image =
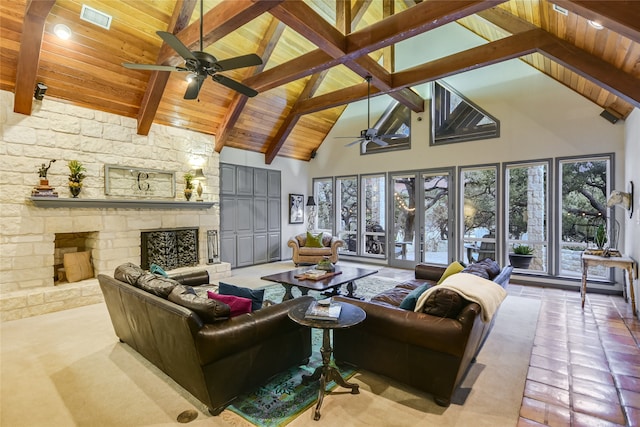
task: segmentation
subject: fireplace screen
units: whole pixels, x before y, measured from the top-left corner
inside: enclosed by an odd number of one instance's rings
[[[151,264],[155,264],[166,270],[172,270],[181,267],[194,266],[198,264],[198,228],[192,229],[168,229],[148,231],[141,233],[141,267],[148,270]]]

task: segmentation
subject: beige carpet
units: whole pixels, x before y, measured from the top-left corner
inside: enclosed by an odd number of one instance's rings
[[[125,345],[119,343],[113,332],[106,308],[103,303],[1,324],[0,426],[148,426],[179,425],[175,419],[185,410],[198,410],[198,419],[188,424],[194,426],[244,426],[248,423],[228,410],[217,417],[211,417],[203,406],[162,373]],[[431,397],[369,373],[359,373],[352,379],[361,385],[361,392],[358,396],[343,392],[339,388],[324,399],[321,422],[323,426],[416,426],[516,426],[540,302],[510,295],[502,305],[493,331],[452,405],[445,409],[434,404]],[[289,425],[294,426],[312,425],[312,407]]]

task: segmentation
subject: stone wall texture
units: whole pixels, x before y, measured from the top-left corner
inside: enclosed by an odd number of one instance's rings
[[[203,167],[205,177],[203,199],[210,202],[219,202],[219,155],[213,150],[214,142],[212,136],[155,124],[147,136],[136,135],[136,120],[79,107],[52,100],[34,101],[32,116],[13,113],[13,93],[0,91],[0,251],[0,313],[3,321],[102,301],[96,279],[54,286],[54,242],[56,233],[90,232],[88,242],[95,274],[112,274],[115,268],[125,262],[140,263],[140,231],[149,229],[191,227],[199,227],[199,263],[205,266],[207,257],[206,234],[207,229],[219,229],[219,209],[217,205],[204,209],[37,208],[30,199],[32,189],[39,184],[38,170],[41,164],[56,159],[47,173],[48,185],[55,187],[60,198],[69,198],[67,161],[75,159],[83,163],[87,170],[80,198],[105,200],[105,164],[176,172],[176,201],[183,202],[184,172]],[[222,277],[230,275],[230,267],[225,263],[208,267],[211,275]]]

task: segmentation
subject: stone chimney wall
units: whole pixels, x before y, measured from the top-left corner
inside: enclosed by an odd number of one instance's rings
[[[48,99],[34,102],[32,116],[13,113],[13,93],[0,90],[0,202],[0,315],[7,320],[99,302],[103,298],[95,279],[54,287],[54,242],[56,233],[89,232],[95,237],[90,246],[95,274],[113,274],[114,268],[125,262],[140,263],[140,231],[163,228],[194,227],[199,228],[199,246],[200,264],[216,277],[230,276],[229,264],[207,265],[206,230],[219,229],[219,209],[217,204],[209,208],[196,208],[195,193],[191,200],[195,208],[150,207],[146,208],[97,207],[62,207],[46,208],[37,206],[30,200],[32,189],[39,184],[38,170],[41,164],[56,159],[48,171],[47,177],[50,186],[55,187],[60,199],[71,197],[68,187],[68,160],[79,160],[87,169],[80,199],[124,199],[105,195],[105,164],[176,172],[176,193],[174,199],[162,199],[168,201],[185,202],[183,173],[202,167],[205,175],[203,198],[205,202],[219,202],[219,156],[213,149],[215,141],[212,136],[155,124],[147,136],[137,135],[135,119],[87,109]]]

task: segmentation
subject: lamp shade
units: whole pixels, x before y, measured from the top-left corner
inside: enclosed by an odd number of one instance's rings
[[[307,200],[306,206],[316,206],[316,204],[313,196],[309,196]]]
[[[200,168],[195,170],[194,177],[196,179],[201,179],[205,178],[204,174],[203,173],[203,169]]]

